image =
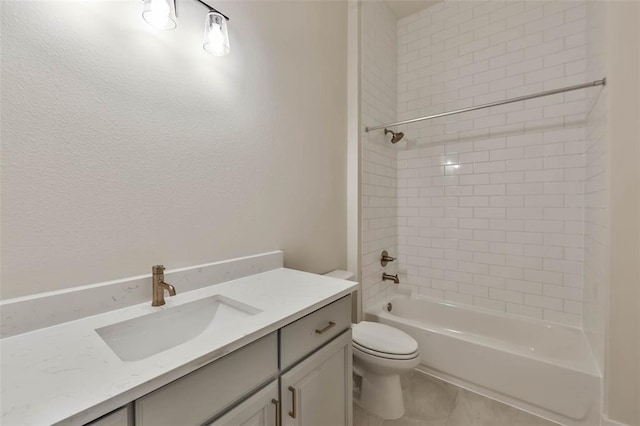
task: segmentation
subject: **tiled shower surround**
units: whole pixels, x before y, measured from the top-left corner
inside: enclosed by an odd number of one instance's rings
[[[582,217],[583,133],[581,127],[517,136],[501,137],[399,152],[398,169],[398,224],[400,261],[406,275],[406,284],[414,286],[418,293],[473,305],[564,323],[579,324],[582,298],[582,262],[583,230]],[[563,164],[575,166],[563,168]]]
[[[420,294],[571,325],[581,324],[583,293],[585,174],[585,114],[591,101],[583,90],[401,126],[406,138],[392,148],[396,155],[396,208],[398,268],[403,287]],[[403,120],[586,82],[586,6],[584,1],[548,1],[444,1],[397,22],[397,120]],[[363,116],[366,125],[386,123]],[[363,227],[364,244],[374,232]],[[367,50],[363,13],[363,55]],[[365,293],[365,304],[376,300]],[[363,59],[363,75],[368,73]]]
[[[396,274],[397,270],[397,262],[390,264],[386,269],[380,265],[380,252],[387,249],[393,256],[397,251],[397,181],[396,150],[388,142],[388,137],[379,132],[362,133],[361,141],[362,175],[362,267],[363,299],[365,307],[374,301],[383,299],[392,288],[388,281],[382,282],[381,277],[383,271]],[[396,120],[397,74],[396,60],[397,50],[396,19],[384,1],[361,2],[361,104],[362,122],[389,122]]]
[[[606,317],[606,308],[609,302],[609,255],[610,251],[609,240],[609,214],[608,205],[610,196],[609,187],[609,144],[607,132],[607,91],[590,91],[589,95],[586,125],[586,139],[585,214],[585,237],[584,290],[582,326],[600,370],[604,371]],[[605,20],[601,18],[606,14],[605,2],[587,2],[587,78],[598,78],[606,73]]]

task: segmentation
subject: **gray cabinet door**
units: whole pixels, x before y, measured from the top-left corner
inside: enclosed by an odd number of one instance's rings
[[[282,426],[352,426],[352,367],[351,330],[349,329],[323,347],[286,373],[281,376],[280,390],[282,401]]]

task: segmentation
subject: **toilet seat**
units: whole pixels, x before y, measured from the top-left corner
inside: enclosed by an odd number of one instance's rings
[[[418,356],[418,344],[411,336],[404,332],[388,325],[374,322],[362,321],[352,327],[352,343],[354,347],[365,353],[382,358],[403,360],[412,359]]]
[[[365,347],[361,345],[354,341],[353,340],[352,346],[356,349],[364,353],[381,358],[393,360],[408,360],[413,359],[419,356],[419,354],[417,351],[413,353],[407,354],[391,354],[383,352],[376,351]]]

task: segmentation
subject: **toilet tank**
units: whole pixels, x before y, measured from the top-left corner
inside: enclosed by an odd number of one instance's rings
[[[361,291],[357,290],[352,293],[352,323],[358,323],[361,317],[361,303],[360,292]],[[322,275],[345,280],[354,281],[355,276],[353,272],[341,270],[335,270]]]

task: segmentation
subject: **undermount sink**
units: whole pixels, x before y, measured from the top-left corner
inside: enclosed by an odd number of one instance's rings
[[[156,312],[139,317],[100,328],[95,330],[102,339],[122,361],[137,361],[167,350],[189,341],[206,331],[226,328],[234,326],[238,321],[254,315],[262,311],[253,307],[223,296],[217,295],[173,307],[160,309]]]

